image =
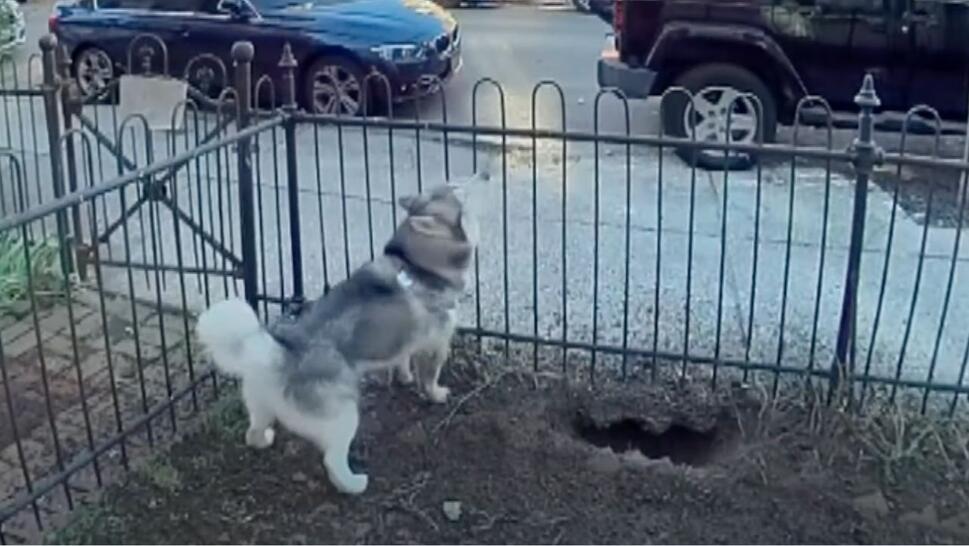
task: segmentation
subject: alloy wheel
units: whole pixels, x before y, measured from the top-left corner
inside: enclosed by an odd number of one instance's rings
[[[697,141],[738,144],[752,144],[756,141],[759,124],[759,110],[753,98],[730,87],[706,87],[694,96],[692,108],[688,106],[684,111],[683,126],[689,135],[692,130]]]
[[[315,113],[322,114],[355,115],[360,111],[362,102],[361,84],[356,75],[344,67],[337,65],[325,65],[316,71],[312,76],[312,105]]]
[[[77,83],[83,96],[91,96],[96,95],[106,88],[114,77],[114,69],[110,58],[105,51],[95,48],[83,50],[77,57],[75,70]]]

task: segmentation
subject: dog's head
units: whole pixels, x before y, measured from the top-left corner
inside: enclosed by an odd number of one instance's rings
[[[481,175],[451,182],[438,186],[419,194],[399,198],[398,203],[408,213],[404,222],[409,224],[416,230],[426,236],[439,239],[450,239],[467,243],[473,247],[477,244],[479,234],[477,216],[474,211],[471,197],[476,187],[485,180]]]
[[[470,267],[474,248],[478,241],[479,234],[477,216],[472,209],[472,196],[476,186],[484,181],[484,177],[477,176],[468,179],[451,182],[425,191],[419,194],[402,197],[397,201],[407,214],[387,247],[414,264],[451,281],[462,278]]]

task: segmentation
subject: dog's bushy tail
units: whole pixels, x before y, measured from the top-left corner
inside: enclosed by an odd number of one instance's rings
[[[196,327],[196,331],[200,341],[211,354],[216,367],[224,374],[235,377],[243,377],[253,372],[278,365],[284,354],[283,348],[266,330],[251,307],[243,299],[231,299],[214,304],[201,314]]]

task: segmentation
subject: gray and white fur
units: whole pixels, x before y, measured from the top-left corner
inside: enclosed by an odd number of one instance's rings
[[[280,319],[268,327],[261,324],[253,310],[242,300],[234,299],[214,304],[199,317],[196,330],[203,345],[211,354],[215,364],[224,374],[242,378],[242,394],[249,416],[246,444],[261,449],[273,444],[275,421],[314,443],[324,454],[324,464],[331,482],[340,492],[359,494],[367,488],[368,476],[351,471],[347,456],[359,424],[359,375],[372,370],[395,370],[401,382],[410,383],[416,378],[423,393],[433,402],[445,403],[450,391],[438,382],[454,330],[456,301],[464,290],[478,229],[465,201],[469,184],[442,186],[426,193],[399,199],[407,214],[379,257],[361,267],[322,298],[314,301],[296,319]]]

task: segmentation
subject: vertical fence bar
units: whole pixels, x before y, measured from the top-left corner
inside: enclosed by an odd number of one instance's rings
[[[854,372],[857,304],[857,296],[867,208],[868,184],[875,165],[878,161],[881,151],[873,140],[873,112],[881,103],[876,93],[872,76],[868,73],[864,78],[862,86],[855,98],[855,102],[859,109],[859,133],[852,145],[853,163],[856,174],[853,212],[847,268],[836,346],[835,360],[831,367],[829,390],[829,399],[839,386],[842,379],[850,378]]]
[[[959,178],[959,195],[958,200],[961,204],[966,202],[966,193],[969,189],[966,184],[969,184],[969,171],[963,170]],[[963,137],[962,152],[962,163],[969,163],[969,123],[966,123],[966,133]],[[958,399],[958,394],[956,396]]]
[[[238,148],[238,165],[240,220],[240,234],[242,249],[242,273],[245,299],[254,310],[258,310],[257,297],[257,258],[254,207],[251,143],[249,136],[239,139]],[[235,71],[235,90],[238,103],[237,114],[237,130],[241,131],[248,126],[251,113],[251,63],[254,56],[254,45],[247,41],[239,41],[234,44],[231,50]]]
[[[301,230],[300,225],[298,171],[297,164],[296,121],[293,115],[297,110],[295,74],[297,63],[288,41],[284,46],[282,57],[279,64],[283,71],[283,109],[287,116],[284,126],[286,163],[288,190],[289,224],[293,282],[292,311],[298,313],[304,300]]]

